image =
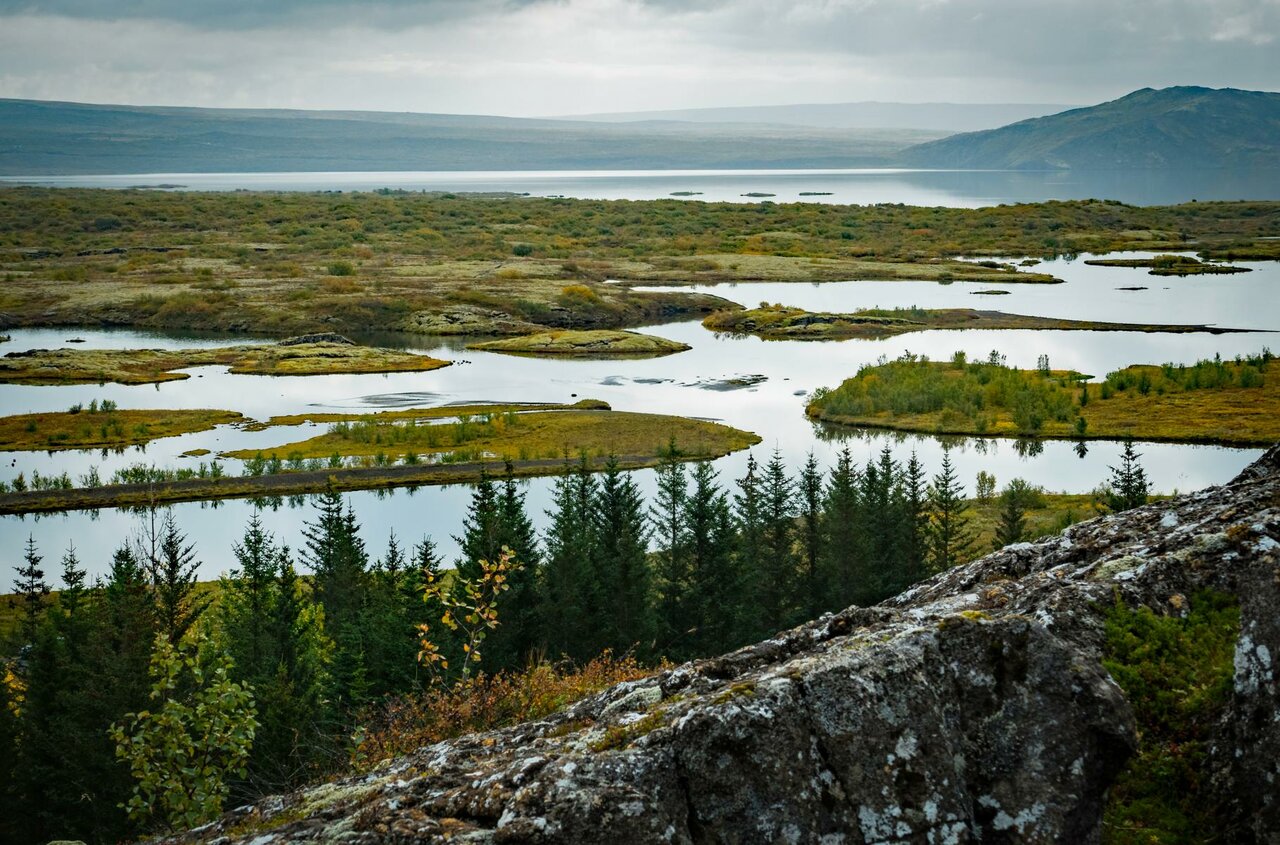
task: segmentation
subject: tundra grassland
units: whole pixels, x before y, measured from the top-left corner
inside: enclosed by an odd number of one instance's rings
[[[1136,207],[1105,201],[1050,202],[977,209],[680,201],[618,201],[396,193],[208,193],[22,188],[0,189],[0,327],[41,325],[122,326],[293,334],[315,331],[399,330],[459,334],[520,335],[551,329],[618,328],[701,316],[732,305],[717,296],[633,291],[631,283],[698,284],[733,281],[916,280],[1010,284],[1058,281],[1001,261],[961,261],[960,256],[1050,256],[1129,249],[1199,252],[1212,257],[1274,257],[1273,237],[1280,235],[1280,202],[1193,203],[1168,207]]]

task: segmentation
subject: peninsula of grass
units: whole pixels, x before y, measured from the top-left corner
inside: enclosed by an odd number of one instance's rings
[[[319,458],[367,458],[384,465],[401,460],[413,464],[428,456],[447,462],[475,461],[488,459],[522,461],[585,454],[592,457],[618,455],[659,457],[672,441],[678,444],[681,456],[694,460],[719,457],[761,442],[759,436],[714,422],[664,415],[567,408],[559,410],[492,411],[477,415],[456,412],[452,421],[420,424],[417,418],[395,418],[385,414],[371,414],[349,421],[335,422],[321,435],[268,450],[240,450],[227,453],[225,457],[253,460],[279,460],[296,461]]]
[[[1077,439],[1102,438],[1252,446],[1270,445],[1280,439],[1280,371],[1269,351],[1230,361],[1201,361],[1193,365],[1135,365],[1110,373],[1102,382],[1089,382],[1080,373],[1044,369],[1018,370],[996,361],[968,362],[959,352],[951,362],[935,362],[912,356],[864,368],[837,388],[816,390],[806,409],[812,419],[838,424],[946,434]]]
[[[273,416],[264,422],[253,422],[245,426],[246,430],[257,431],[270,427],[291,426],[309,423],[321,424],[326,423],[378,421],[383,423],[434,420],[452,418],[483,418],[487,416],[534,411],[587,410],[610,410],[610,405],[602,400],[592,399],[582,399],[572,404],[550,403],[498,403],[451,405],[372,412],[314,412],[306,411],[297,414]]]
[[[114,507],[151,507],[174,502],[302,495],[331,489],[346,491],[476,482],[484,475],[509,471],[518,477],[555,475],[581,460],[594,470],[602,469],[612,459],[622,469],[653,467],[665,460],[692,461],[716,458],[760,443],[759,436],[720,424],[671,416],[587,410],[544,411],[498,414],[489,419],[462,418],[455,422],[426,426],[371,420],[357,424],[338,423],[328,434],[263,454],[234,453],[249,460],[249,475],[154,473],[145,481],[85,487],[66,486],[0,493],[0,515]]]
[[[958,260],[974,255],[1051,256],[1129,250],[1272,255],[1280,232],[1280,202],[1196,203],[1170,207],[1136,207],[1101,201],[1054,202],[967,209],[784,203],[706,203],[683,200],[617,201],[399,193],[173,192],[16,187],[0,189],[0,326],[108,324],[170,330],[201,329],[285,335],[316,331],[404,330],[469,335],[517,335],[552,329],[622,328],[691,318],[730,306],[723,299],[702,294],[634,290],[633,283],[692,284],[751,281],[922,280],[1007,284],[1056,281],[1013,262]]]
[[[185,379],[190,375],[180,370],[203,365],[226,365],[235,374],[295,376],[426,371],[448,366],[449,362],[401,351],[360,346],[347,342],[328,341],[297,343],[286,341],[278,344],[171,350],[141,349],[41,349],[9,354],[0,359],[0,383],[47,385],[114,382],[124,384],[143,384]]]
[[[472,349],[532,356],[614,358],[658,357],[685,351],[692,348],[685,344],[660,337],[622,330],[561,330],[472,344],[467,348]]]
[[[1159,255],[1151,258],[1129,259],[1090,259],[1083,262],[1088,265],[1110,267],[1141,268],[1150,268],[1149,275],[1164,276],[1177,276],[1215,274],[1230,274],[1250,272],[1251,268],[1205,262],[1191,256],[1183,255]]]
[[[1169,325],[1116,323],[1031,316],[972,309],[923,309],[917,308],[867,309],[851,313],[808,312],[802,309],[764,303],[757,309],[717,312],[704,319],[703,325],[714,331],[738,334],[750,334],[769,340],[841,340],[859,338],[880,338],[922,330],[1007,329],[1188,333],[1195,332],[1222,333],[1248,331],[1199,325]]]
[[[156,439],[206,430],[243,419],[242,415],[232,411],[196,409],[168,410],[119,410],[107,403],[106,409],[95,403],[88,408],[74,407],[70,411],[0,416],[0,451],[48,451],[78,449],[115,449],[144,444]]]

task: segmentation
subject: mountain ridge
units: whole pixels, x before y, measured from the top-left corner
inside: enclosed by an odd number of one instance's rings
[[[911,147],[897,157],[906,165],[941,168],[1023,170],[1190,169],[1280,167],[1280,93],[1183,86],[1160,89],[1143,88],[1112,101],[1021,121],[1000,128],[956,135]]]

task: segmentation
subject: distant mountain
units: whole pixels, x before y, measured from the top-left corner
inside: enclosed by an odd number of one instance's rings
[[[1074,106],[1043,104],[972,104],[938,103],[851,102],[851,103],[705,108],[659,111],[625,112],[569,116],[565,119],[618,123],[642,121],[676,121],[680,122],[758,124],[853,129],[890,128],[932,130],[949,133],[987,129],[1026,119],[1060,112]]]
[[[910,166],[971,169],[1075,169],[1079,170],[1142,169],[1280,168],[1280,93],[1194,87],[1173,87],[1158,90],[1147,88],[1106,103],[1019,122],[996,129],[953,136],[913,147],[900,155],[900,162]]]
[[[457,170],[540,170],[726,168],[841,168],[886,165],[892,155],[913,144],[939,137],[944,133],[908,130],[759,127],[651,122],[620,124],[481,116],[345,111],[310,111],[119,106],[0,99],[0,175],[15,176],[207,172]]]

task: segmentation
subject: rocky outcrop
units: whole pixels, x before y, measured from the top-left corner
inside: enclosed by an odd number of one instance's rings
[[[882,605],[832,614],[753,646],[613,688],[543,721],[426,747],[373,773],[240,808],[217,822],[168,842],[273,842],[836,843],[1097,842],[1106,790],[1136,744],[1129,704],[1101,664],[1105,615],[1117,598],[1167,614],[1185,613],[1187,597],[1206,587],[1235,594],[1242,610],[1232,694],[1211,751],[1209,781],[1218,794],[1232,841],[1280,843],[1280,712],[1274,664],[1280,652],[1280,457],[1277,447],[1228,485],[1081,524],[1045,541],[1012,546],[924,583]]]

